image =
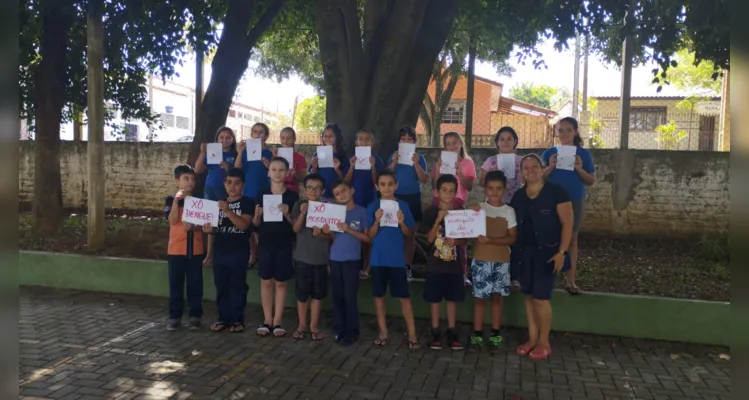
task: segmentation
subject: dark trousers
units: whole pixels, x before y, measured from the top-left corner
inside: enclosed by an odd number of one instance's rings
[[[169,311],[169,319],[181,319],[184,308],[184,294],[186,285],[187,300],[189,308],[189,317],[201,318],[203,313],[202,305],[203,293],[203,286],[202,263],[204,257],[201,255],[193,257],[169,255],[167,258],[168,264],[169,286],[170,290]]]
[[[246,279],[247,277],[247,266],[249,259],[249,252],[216,252],[213,257],[213,270],[217,296],[216,300],[218,309],[218,321],[227,324],[244,323],[244,313],[247,299],[248,287]]]
[[[359,285],[359,272],[362,266],[362,260],[341,262],[330,260],[333,309],[333,327],[335,334],[342,339],[358,340],[359,335],[358,287]]]

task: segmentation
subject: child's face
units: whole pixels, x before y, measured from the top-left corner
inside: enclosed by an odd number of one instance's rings
[[[288,174],[288,170],[283,162],[279,161],[272,161],[269,165],[268,175],[272,183],[283,183],[286,178]]]
[[[225,178],[224,185],[227,193],[229,197],[237,197],[241,196],[244,188],[244,184],[241,179],[242,178],[229,176]]]
[[[324,189],[324,184],[320,181],[312,179],[306,182],[304,189],[305,189],[305,193],[308,199],[312,201],[318,201],[320,198]]]
[[[383,199],[394,199],[394,194],[397,189],[398,185],[393,177],[388,175],[378,177],[377,188],[381,195]]]
[[[336,187],[333,191],[334,196],[337,203],[345,205],[352,201],[352,197],[354,192],[354,189],[345,184],[341,184]]]
[[[514,153],[515,142],[514,138],[510,132],[505,131],[501,133],[497,142],[497,147],[500,153]]]
[[[409,135],[405,133],[402,133],[400,137],[400,142],[403,143],[415,143],[415,140]]]
[[[463,147],[459,139],[453,135],[447,136],[444,140],[445,149],[448,151],[459,153],[462,147]]]
[[[457,186],[453,183],[444,183],[439,187],[438,194],[439,199],[441,203],[446,204],[452,204],[452,203],[456,196]]]
[[[565,121],[558,124],[557,133],[561,144],[566,145],[573,145],[574,137],[576,133],[574,128],[571,123]]]
[[[262,139],[263,144],[267,140],[267,136],[265,134],[265,130],[260,126],[256,126],[252,128],[251,133],[251,138],[256,139]]]
[[[485,182],[486,184],[485,191],[485,195],[490,203],[495,203],[500,202],[505,191],[505,185],[501,181],[495,180]]]
[[[374,142],[371,134],[367,133],[361,133],[357,135],[356,140],[356,146],[365,147],[369,146],[369,147],[373,146],[373,142]]]
[[[217,138],[217,142],[221,144],[224,151],[228,150],[234,142],[234,138],[233,137],[228,131],[224,130],[224,131],[220,132]]]
[[[286,148],[293,147],[295,143],[295,135],[291,132],[287,130],[285,130],[280,132],[279,139],[281,146]]]
[[[189,192],[193,190],[195,186],[196,178],[195,174],[189,173],[184,173],[176,180],[179,190],[183,191],[187,191]]]
[[[332,129],[327,129],[323,132],[322,136],[322,140],[324,145],[332,146],[335,147],[336,145],[336,138],[335,134]]]

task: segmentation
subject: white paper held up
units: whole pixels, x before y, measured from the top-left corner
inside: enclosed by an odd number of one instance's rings
[[[220,165],[223,161],[223,149],[221,143],[208,143],[206,147],[206,156],[208,165]]]
[[[246,141],[247,161],[260,161],[262,157],[262,143],[261,139],[250,139]]]
[[[318,168],[334,168],[333,157],[333,150],[332,146],[317,146]]]
[[[412,157],[416,150],[416,145],[413,143],[399,143],[398,154],[399,152],[399,159],[398,164],[404,165],[413,166]]]
[[[263,210],[263,222],[279,222],[283,221],[283,215],[279,207],[282,203],[282,195],[263,195],[263,202],[262,206]]]
[[[293,161],[294,149],[290,147],[288,148],[287,148],[282,147],[277,149],[277,156],[286,159],[289,164],[289,169],[293,169],[294,168]]]
[[[556,168],[566,170],[573,171],[575,163],[576,157],[577,147],[568,145],[561,145],[557,147],[557,161]]]
[[[182,221],[198,226],[202,226],[209,222],[214,227],[218,227],[219,213],[218,202],[189,196],[184,199],[184,204],[182,216]]]
[[[456,239],[471,238],[475,238],[481,235],[486,235],[486,218],[485,211],[481,210],[477,212],[473,210],[451,210],[445,218],[445,237]]]
[[[440,174],[447,174],[456,175],[456,166],[458,159],[458,153],[449,151],[441,151],[441,157]]]
[[[498,169],[504,172],[505,176],[509,179],[515,179],[516,175],[516,154],[497,154],[497,160]]]
[[[370,162],[371,152],[371,146],[359,146],[355,148],[356,163],[355,168],[357,170],[370,170],[372,166]]]
[[[380,200],[380,207],[383,211],[383,214],[380,220],[380,227],[398,227],[398,219],[397,214],[399,210],[399,205],[397,201],[393,200]]]

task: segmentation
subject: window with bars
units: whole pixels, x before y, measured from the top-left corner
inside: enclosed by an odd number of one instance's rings
[[[124,133],[125,141],[138,141],[138,125],[134,124],[125,124],[124,127]]]
[[[667,123],[667,107],[632,107],[630,110],[630,125],[629,129],[632,131],[654,131],[657,126]]]
[[[448,105],[443,114],[442,119],[442,123],[447,124],[465,124],[465,110],[466,100],[451,100]]]
[[[190,121],[189,118],[185,117],[177,116],[176,119],[176,128],[181,129],[185,129],[185,130],[189,129],[189,125]]]
[[[229,110],[229,117],[234,118],[235,118],[237,113],[236,112],[235,110]]]
[[[160,118],[162,123],[164,127],[170,127],[170,128],[175,126],[175,116],[171,114],[162,113]]]

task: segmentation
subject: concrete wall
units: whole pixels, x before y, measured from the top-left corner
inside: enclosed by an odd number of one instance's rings
[[[594,150],[593,155],[597,171],[597,182],[588,192],[583,230],[590,232],[630,234],[697,234],[729,231],[729,189],[730,183],[729,160],[730,153],[632,150],[624,154],[616,150]],[[107,208],[139,210],[162,210],[165,196],[176,190],[172,173],[174,166],[185,160],[189,144],[175,143],[105,143],[106,186]],[[86,203],[86,143],[62,142],[61,162],[64,206],[73,208],[84,207]],[[21,142],[19,150],[19,202],[30,202],[33,194],[33,142]],[[496,154],[492,149],[474,149],[472,154],[478,169],[486,158]],[[424,149],[430,168],[439,156],[439,149]],[[480,200],[484,193],[478,186],[471,193],[471,201]],[[424,203],[430,202],[431,191],[424,185]],[[313,147],[300,146],[299,151],[309,156]],[[620,173],[615,173],[618,164]]]

